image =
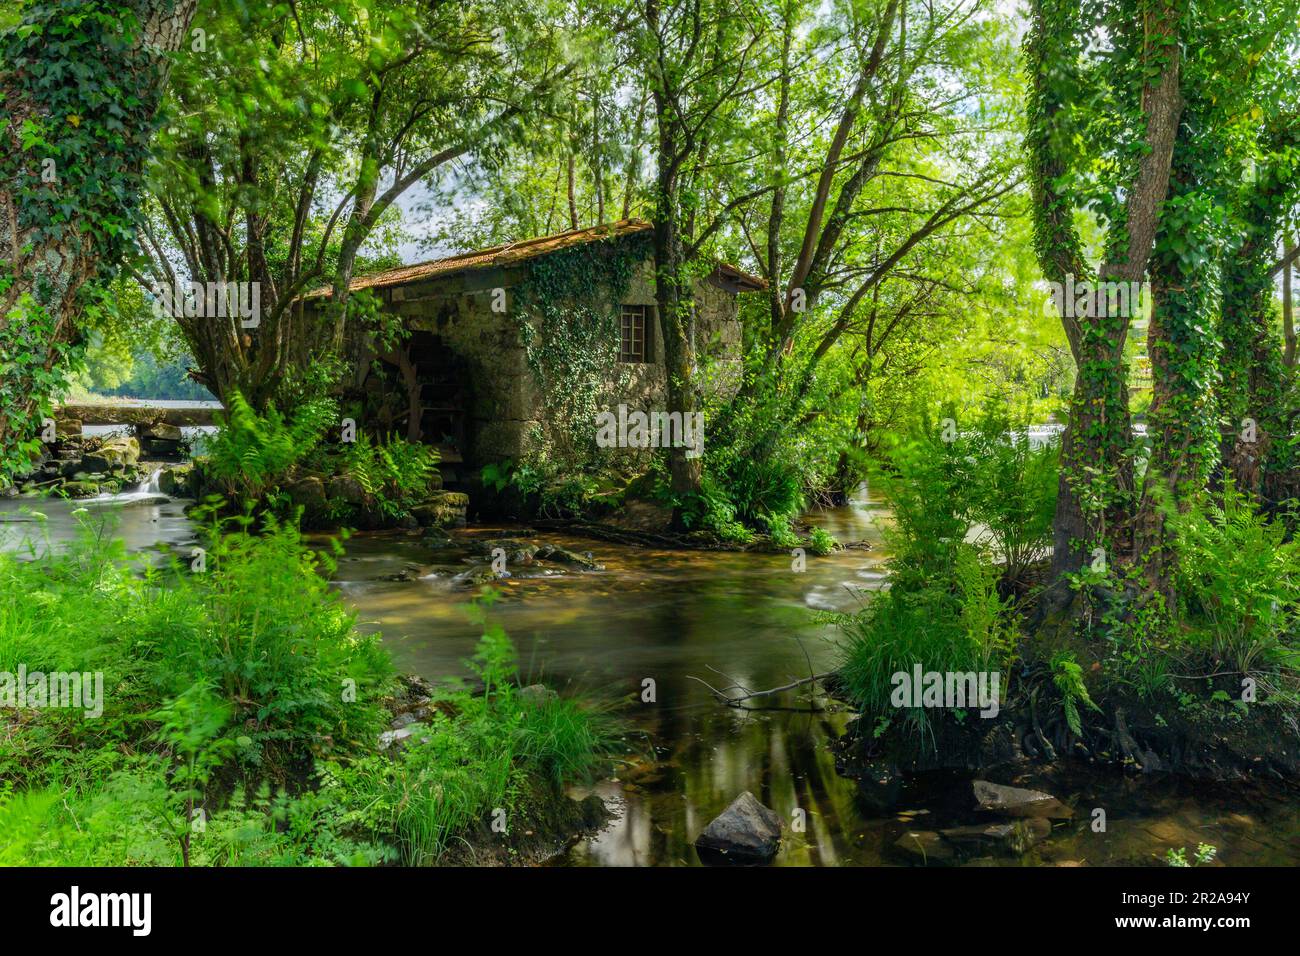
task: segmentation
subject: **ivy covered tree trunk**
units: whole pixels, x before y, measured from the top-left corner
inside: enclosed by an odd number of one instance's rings
[[[1221,389],[1221,448],[1223,476],[1233,479],[1238,489],[1267,504],[1279,502],[1300,492],[1294,451],[1285,439],[1291,432],[1287,397],[1290,377],[1274,322],[1273,262],[1282,216],[1292,199],[1300,172],[1291,154],[1295,132],[1284,131],[1273,138],[1273,161],[1263,165],[1243,196],[1241,216],[1245,229],[1243,240],[1227,260],[1223,274]]]
[[[26,464],[52,393],[61,385],[69,348],[76,340],[77,321],[95,286],[132,246],[142,174],[171,55],[182,46],[198,0],[49,0],[28,6],[19,24],[0,35],[0,274],[0,476]]]
[[[1219,344],[1214,328],[1221,290],[1218,271],[1209,266],[1219,258],[1218,217],[1210,211],[1221,207],[1223,184],[1230,179],[1233,160],[1221,138],[1214,135],[1217,104],[1210,78],[1196,74],[1187,81],[1189,105],[1181,120],[1175,144],[1169,197],[1165,201],[1150,267],[1152,304],[1146,345],[1152,368],[1152,402],[1146,419],[1150,455],[1135,517],[1134,550],[1149,592],[1164,595],[1167,607],[1173,607],[1174,550],[1168,538],[1165,518],[1170,508],[1181,509],[1203,486],[1213,466],[1217,443],[1217,412],[1213,400]],[[1199,62],[1188,70],[1205,70]]]
[[[686,271],[680,224],[678,218],[675,173],[670,167],[660,171],[659,182],[661,199],[657,209],[653,240],[656,268],[656,300],[662,333],[669,413],[681,413],[683,423],[698,409],[694,381],[695,356],[691,330],[694,307],[693,289]],[[672,491],[677,497],[698,493],[702,478],[702,459],[687,457],[688,447],[672,447],[668,451]],[[671,155],[673,144],[669,143],[660,147],[669,151],[660,155]]]
[[[1152,402],[1147,416],[1150,457],[1135,522],[1134,554],[1141,560],[1148,587],[1172,600],[1173,553],[1165,529],[1166,508],[1179,507],[1203,485],[1215,437],[1212,383],[1217,347],[1215,337],[1205,333],[1217,304],[1218,288],[1213,273],[1162,247],[1152,263],[1152,309],[1148,329],[1148,351],[1152,368]],[[1168,225],[1169,230],[1192,224]]]
[[[1053,569],[1056,576],[1076,570],[1100,547],[1107,562],[1130,550],[1133,486],[1130,446],[1132,441],[1124,351],[1131,319],[1131,309],[1117,309],[1113,299],[1100,294],[1083,311],[1069,308],[1061,295],[1061,319],[1078,368],[1061,454],[1061,475],[1055,519]],[[1061,0],[1035,0],[1026,50],[1031,78],[1027,137],[1035,221],[1035,248],[1046,277],[1063,289],[1069,281],[1089,274],[1072,216],[1083,203],[1064,186],[1074,162],[1068,116],[1078,108],[1077,46],[1086,31],[1077,6]],[[1105,261],[1094,275],[1099,283],[1139,284],[1145,275],[1167,188],[1174,143],[1182,108],[1179,40],[1184,4],[1167,0],[1150,9],[1133,9],[1133,35],[1117,38],[1117,44],[1132,48],[1145,80],[1131,116],[1122,117],[1139,135],[1143,149],[1132,161],[1132,175],[1118,186],[1115,215],[1107,237]]]

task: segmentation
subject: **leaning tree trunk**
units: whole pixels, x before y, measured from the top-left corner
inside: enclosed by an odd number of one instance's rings
[[[198,0],[51,0],[29,7],[19,25],[0,34],[0,272],[0,442],[0,476],[23,464],[54,388],[60,384],[65,359],[94,280],[103,278],[130,248],[142,176],[172,53],[182,46]]]

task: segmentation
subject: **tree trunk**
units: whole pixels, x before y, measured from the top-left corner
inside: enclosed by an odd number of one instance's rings
[[[1283,271],[1282,307],[1284,338],[1285,343],[1283,361],[1286,368],[1295,368],[1296,362],[1297,342],[1293,308],[1293,265],[1289,260]],[[1297,252],[1293,239],[1289,235],[1284,245],[1287,260]]]
[[[684,424],[697,409],[694,381],[694,350],[690,327],[694,304],[690,279],[684,276],[684,254],[676,220],[671,210],[661,208],[654,227],[654,248],[656,267],[656,299],[662,332],[669,412],[681,414]],[[702,476],[702,458],[687,458],[687,447],[675,447],[668,450],[672,492],[679,496],[699,493]]]
[[[1061,317],[1079,369],[1062,447],[1060,484],[1054,528],[1054,576],[1077,570],[1092,550],[1102,548],[1107,563],[1131,552],[1133,472],[1128,450],[1132,440],[1126,365],[1123,357],[1131,316],[1117,314],[1107,296],[1097,295],[1090,315]],[[1100,282],[1134,283],[1143,280],[1159,223],[1160,208],[1168,189],[1173,152],[1183,107],[1178,27],[1182,9],[1176,0],[1168,0],[1144,21],[1143,50],[1159,69],[1151,73],[1142,91],[1143,139],[1147,149],[1127,190],[1115,257],[1097,272]],[[1055,171],[1061,168],[1046,126],[1062,104],[1043,74],[1054,37],[1039,7],[1029,49],[1037,61],[1032,102],[1043,115],[1030,133],[1036,212],[1039,219],[1038,252],[1049,278],[1060,282],[1063,272],[1080,264],[1079,239],[1055,189]]]
[[[0,37],[0,120],[6,128],[0,139],[0,247],[4,260],[0,275],[0,340],[21,350],[31,361],[4,363],[0,388],[0,471],[16,464],[22,448],[40,426],[39,416],[51,397],[46,382],[60,369],[67,345],[75,340],[87,283],[103,277],[130,248],[126,239],[139,195],[154,121],[169,71],[170,56],[185,40],[198,0],[87,0],[77,3],[51,3],[29,7],[22,22],[37,28],[28,38],[11,30]],[[104,89],[72,69],[97,71],[104,81],[121,87],[119,107],[126,129],[112,135],[94,136],[106,109],[92,98]],[[55,160],[23,148],[21,129],[28,121],[45,128],[58,148]],[[50,39],[65,32],[72,37],[57,44]]]

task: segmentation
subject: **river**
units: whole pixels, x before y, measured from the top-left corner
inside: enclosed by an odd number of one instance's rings
[[[927,861],[896,846],[908,833],[974,822],[968,779],[936,774],[907,783],[891,809],[881,810],[836,770],[830,743],[852,716],[842,705],[798,689],[739,710],[720,705],[705,684],[771,688],[832,667],[835,660],[834,629],[818,621],[818,612],[854,610],[883,583],[879,504],[862,500],[808,516],[844,542],[866,541],[871,549],[849,549],[821,558],[810,555],[801,573],[788,555],[657,551],[544,533],[534,538],[593,553],[605,571],[557,573],[528,568],[505,580],[489,613],[515,640],[526,680],[542,679],[563,691],[580,691],[615,709],[628,727],[629,759],[593,788],[616,814],[611,826],[573,846],[562,861],[573,866],[701,865],[691,841],[738,794],[747,789],[784,818],[787,832],[775,865],[916,865]],[[1258,786],[1216,786],[1164,778],[1138,778],[1085,765],[989,776],[997,782],[1048,789],[1076,811],[1045,841],[1020,858],[981,857],[967,862],[987,865],[1162,864],[1167,850],[1207,843],[1217,847],[1219,864],[1284,865],[1300,863],[1300,805],[1294,795]],[[462,672],[479,633],[466,614],[467,595],[430,567],[463,563],[463,547],[435,554],[412,535],[388,533],[352,537],[335,579],[365,629],[380,631],[400,667],[434,679]],[[180,502],[155,496],[89,501],[90,513],[112,515],[129,548],[140,551],[161,543],[184,547],[194,539]],[[1,547],[20,547],[39,527],[56,547],[76,526],[71,510],[88,503],[0,501]],[[487,527],[457,534],[458,540],[522,536],[519,527]],[[32,521],[23,511],[39,510],[48,520]],[[412,565],[413,580],[393,580]],[[1104,812],[1105,830],[1096,829],[1098,808]]]

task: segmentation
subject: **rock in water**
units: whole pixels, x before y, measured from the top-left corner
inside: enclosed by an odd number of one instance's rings
[[[700,833],[694,844],[704,860],[707,855],[715,855],[719,861],[757,863],[770,861],[775,855],[781,839],[782,829],[781,818],[773,811],[762,804],[747,790],[740,795]]]
[[[1073,811],[1056,798],[1043,792],[1001,785],[982,780],[974,780],[973,785],[974,795],[980,809],[1012,817],[1045,817],[1059,819],[1073,817]]]
[[[990,823],[944,829],[940,831],[943,838],[962,850],[984,852],[991,850],[1013,855],[1020,855],[1051,834],[1052,825],[1048,819],[1041,816],[1004,823]]]
[[[532,684],[519,689],[518,694],[520,699],[534,706],[540,707],[558,699],[559,695],[555,690],[548,688],[541,684]]]
[[[935,831],[907,831],[895,842],[894,848],[926,864],[934,862],[944,863],[953,861],[956,855],[954,849]]]

